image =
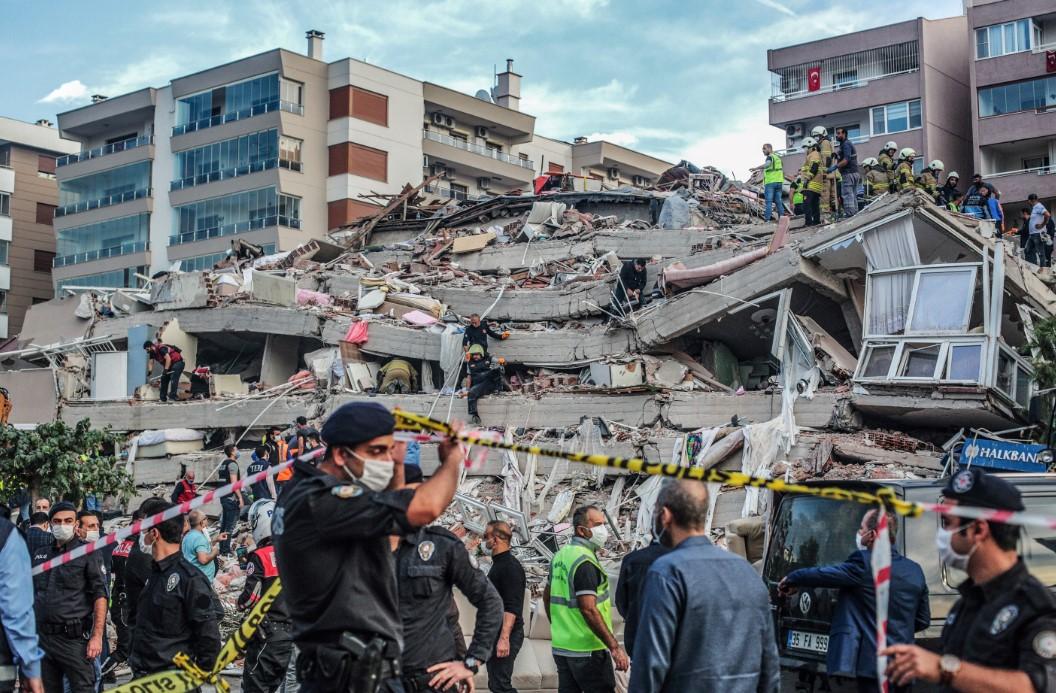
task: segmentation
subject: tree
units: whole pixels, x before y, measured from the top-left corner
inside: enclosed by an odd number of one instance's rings
[[[1056,387],[1056,318],[1046,318],[1034,323],[1034,337],[1030,342],[1028,346],[1034,355],[1031,360],[1035,373],[1035,391],[1045,390]],[[1048,423],[1043,441],[1050,444],[1053,440],[1053,392],[1040,398],[1042,420]]]
[[[88,419],[83,419],[72,427],[62,421],[39,424],[34,430],[19,430],[13,427],[0,428],[0,485],[10,493],[20,488],[28,488],[33,497],[45,496],[55,500],[63,499],[77,502],[89,494],[101,498],[107,495],[115,495],[126,501],[134,491],[133,479],[118,462],[112,451],[117,449],[117,440],[108,427],[104,430],[93,430]]]

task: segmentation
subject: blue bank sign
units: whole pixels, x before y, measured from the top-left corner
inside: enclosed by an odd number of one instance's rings
[[[959,459],[961,465],[969,464],[1010,471],[1029,472],[1047,472],[1047,466],[1038,461],[1038,455],[1045,449],[1045,445],[1018,443],[985,439],[965,440]]]

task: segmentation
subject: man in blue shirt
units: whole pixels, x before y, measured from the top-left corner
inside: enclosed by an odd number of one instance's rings
[[[0,691],[9,691],[13,689],[16,665],[21,670],[23,691],[27,689],[33,693],[43,693],[43,685],[41,677],[41,661],[44,654],[38,643],[33,606],[34,596],[30,557],[25,543],[13,524],[4,517],[0,517],[0,586],[0,623],[2,627],[0,635]]]
[[[1027,260],[1039,266],[1047,266],[1046,258],[1045,245],[1042,233],[1046,232],[1050,214],[1040,202],[1037,194],[1031,193],[1028,197],[1028,204],[1031,205],[1028,227],[1029,235],[1025,250]]]
[[[836,163],[829,167],[828,173],[832,173],[838,169],[842,177],[841,184],[841,195],[845,216],[851,216],[857,213],[858,209],[857,200],[857,191],[861,183],[861,178],[858,166],[856,149],[851,141],[845,128],[836,128],[836,138],[839,145]]]
[[[667,481],[657,499],[663,544],[674,548],[651,566],[645,580],[629,690],[639,693],[695,691],[722,691],[726,693],[768,693],[780,690],[780,669],[768,594],[760,577],[744,558],[714,546],[704,534],[708,508],[707,486],[694,480]]]

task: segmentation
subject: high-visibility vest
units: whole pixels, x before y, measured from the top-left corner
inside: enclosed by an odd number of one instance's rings
[[[792,197],[793,205],[803,204],[803,195],[801,190],[797,188]]]
[[[607,649],[605,643],[593,633],[579,609],[572,581],[576,569],[586,562],[595,566],[603,577],[598,589],[597,608],[608,630],[612,631],[611,606],[608,578],[593,550],[580,541],[575,539],[563,547],[552,559],[550,582],[550,611],[552,648],[555,654],[579,654]]]
[[[764,184],[777,183],[784,183],[783,165],[781,158],[775,153],[771,153],[768,157],[768,162],[764,170]]]

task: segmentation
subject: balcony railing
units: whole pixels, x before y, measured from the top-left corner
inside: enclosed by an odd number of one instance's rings
[[[775,69],[772,73],[772,90],[771,101],[777,102],[864,86],[871,81],[919,71],[919,60],[918,45],[916,41],[908,41],[899,44],[884,46],[851,54],[821,59],[807,63]],[[819,70],[821,84],[817,90],[811,91],[809,87],[809,73],[815,69]]]
[[[530,160],[525,159],[483,146],[470,143],[466,140],[427,130],[423,130],[423,139],[437,142],[493,159],[516,165],[534,171],[534,163]]]
[[[148,246],[146,241],[127,243],[116,246],[63,256],[56,256],[53,261],[53,267],[62,267],[89,262],[97,260],[137,253],[146,251]]]
[[[151,188],[143,188],[131,191],[98,199],[85,201],[73,204],[57,207],[54,214],[56,218],[62,217],[95,209],[103,208],[142,198],[150,197],[151,193]]]
[[[56,167],[62,167],[67,165],[124,151],[152,144],[153,136],[142,136],[108,144],[103,146],[57,158]]]
[[[297,229],[301,229],[301,219],[280,215],[271,215],[247,221],[224,225],[171,235],[169,239],[169,246],[179,245],[231,235],[236,235],[277,225]]]
[[[304,109],[302,105],[291,102],[275,100],[267,102],[224,114],[204,118],[181,125],[177,125],[172,128],[172,136],[176,136],[221,125],[230,122],[241,120],[279,110],[303,116]]]
[[[781,150],[777,150],[775,153],[782,157],[791,154],[801,153],[805,150],[802,146],[798,146]],[[857,144],[868,142],[871,138],[867,136],[850,137],[852,143]],[[833,140],[833,144],[834,150],[837,145],[837,143]],[[860,156],[859,160],[865,157]]]
[[[984,174],[984,179],[987,180],[994,178],[1004,177],[1023,174],[1050,175],[1056,174],[1056,166],[1045,166],[1035,167],[1017,170],[989,173]]]
[[[301,162],[289,161],[275,158],[255,162],[238,167],[225,169],[174,180],[170,184],[170,191],[179,190],[247,175],[277,168],[285,168],[299,173],[302,169]]]
[[[456,190],[446,187],[442,187],[435,184],[428,184],[425,189],[426,192],[451,199],[463,201],[475,201],[483,198],[482,196],[472,195],[460,190]]]

